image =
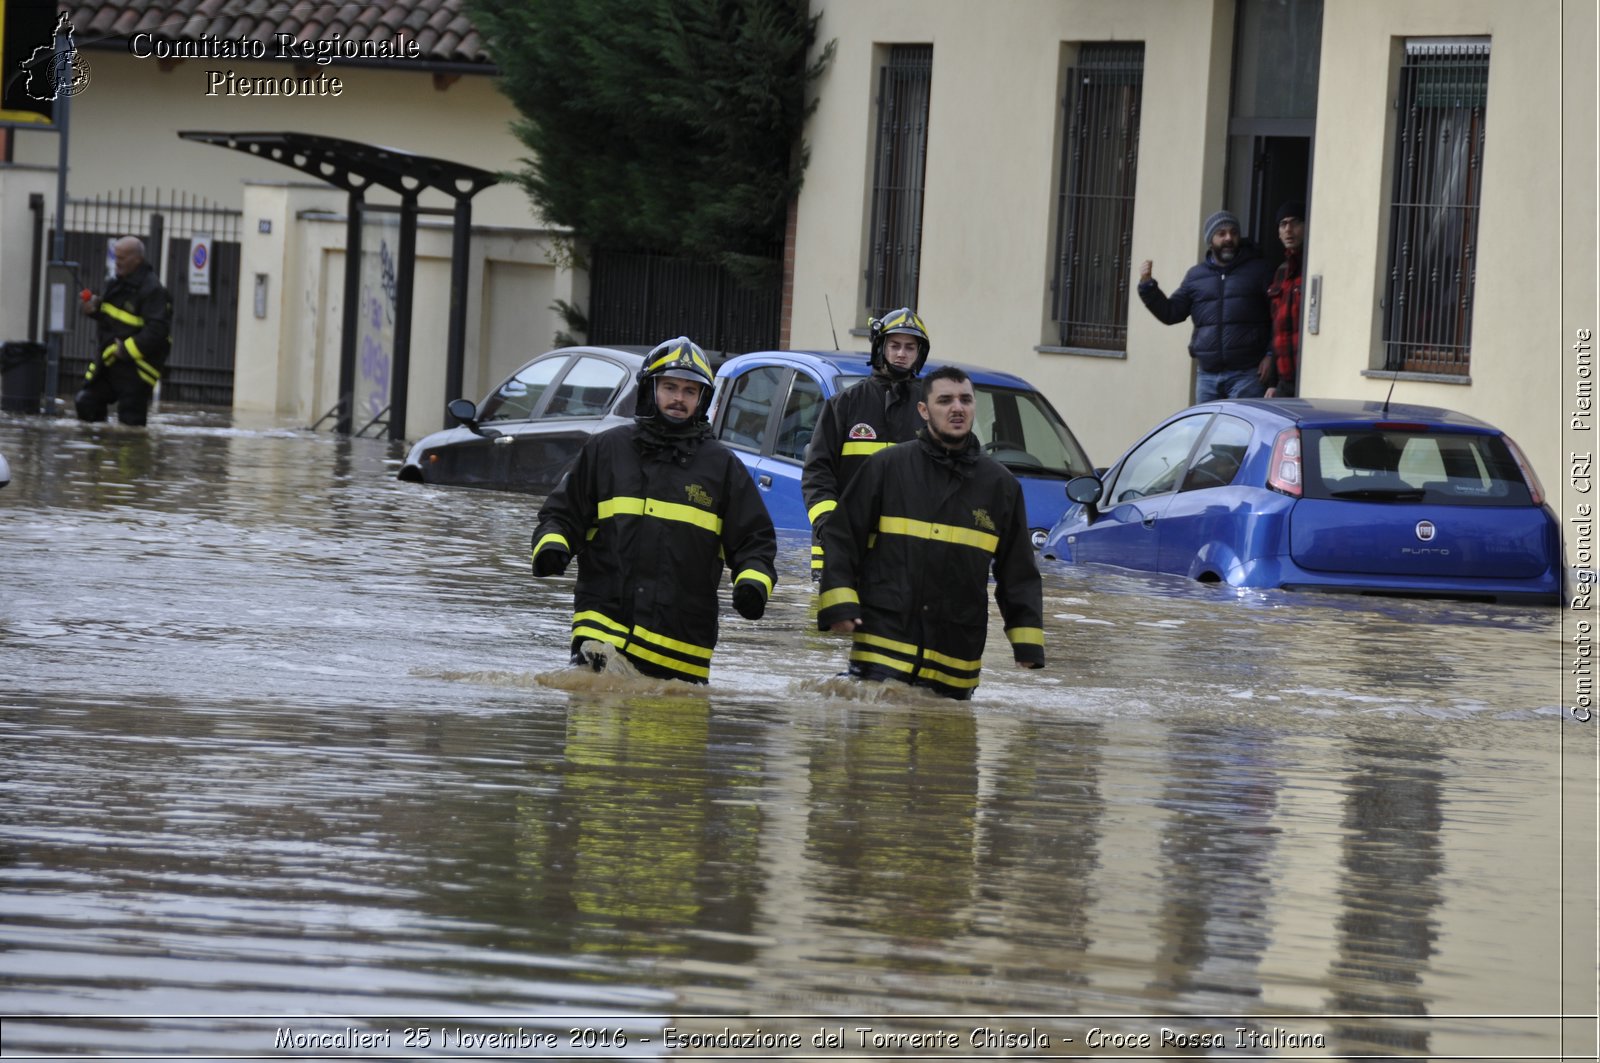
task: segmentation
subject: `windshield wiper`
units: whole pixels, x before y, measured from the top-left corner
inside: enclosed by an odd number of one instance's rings
[[[1419,501],[1426,496],[1426,491],[1420,488],[1360,488],[1330,492],[1329,498],[1407,501]]]

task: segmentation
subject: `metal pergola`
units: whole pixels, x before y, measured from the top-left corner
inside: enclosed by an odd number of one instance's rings
[[[396,312],[388,436],[392,441],[404,438],[408,394],[412,306],[420,194],[433,189],[454,200],[445,395],[459,395],[464,381],[464,355],[472,197],[499,180],[497,174],[460,163],[334,137],[290,132],[182,132],[180,138],[239,151],[283,164],[346,191],[349,195],[337,431],[350,435],[355,384],[363,214],[370,209],[363,196],[374,185],[400,195],[400,243],[396,274]]]

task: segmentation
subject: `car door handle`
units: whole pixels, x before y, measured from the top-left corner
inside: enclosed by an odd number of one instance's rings
[[[1153,526],[1156,521],[1157,517],[1155,514],[1150,514],[1143,517],[1142,523],[1146,528]]]
[[[508,434],[503,434],[494,438],[493,443],[497,446],[511,445],[514,441],[515,437]]]
[[[770,489],[772,485],[772,476],[765,474],[757,476],[757,481],[760,487],[766,489]]]

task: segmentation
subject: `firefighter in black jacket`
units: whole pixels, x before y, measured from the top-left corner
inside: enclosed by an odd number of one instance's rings
[[[655,347],[639,373],[635,423],[592,435],[541,509],[532,540],[532,565],[535,576],[560,575],[575,554],[578,562],[571,649],[573,663],[602,668],[610,646],[644,675],[707,683],[718,630],[718,583],[726,561],[732,572],[734,609],[749,620],[762,617],[775,580],[776,539],[772,521],[748,471],[735,455],[712,437],[705,415],[714,377],[703,351],[684,336]]]
[[[869,455],[895,444],[913,439],[924,423],[917,409],[919,394],[917,379],[927,360],[931,343],[925,324],[911,308],[901,308],[871,322],[871,375],[865,382],[831,396],[820,413],[806,455],[802,478],[802,493],[813,528],[812,575],[819,579],[823,565],[820,531],[840,496]]]
[[[145,426],[151,399],[170,350],[171,298],[144,257],[144,244],[136,237],[124,236],[114,243],[115,276],[101,296],[85,298],[82,310],[97,322],[97,353],[90,361],[83,386],[74,399],[79,420],[94,422],[106,421],[109,406],[115,402],[120,424]]]
[[[849,485],[823,530],[825,559],[818,613],[818,629],[852,633],[849,674],[867,680],[897,679],[960,700],[969,699],[978,684],[988,620],[986,594],[991,567],[997,582],[995,593],[1016,663],[1023,668],[1043,668],[1042,585],[1030,539],[1021,487],[1008,469],[983,454],[972,432],[975,398],[971,380],[957,367],[943,367],[927,376],[919,412],[927,423],[916,439],[873,455]]]

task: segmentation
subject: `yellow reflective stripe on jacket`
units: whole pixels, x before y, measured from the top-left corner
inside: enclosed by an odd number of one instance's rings
[[[912,664],[902,660],[853,648],[849,658],[853,662],[871,663],[883,665],[902,672],[910,673],[915,669]]]
[[[628,632],[627,626],[617,622],[597,611],[587,610],[575,614],[573,621],[575,629],[579,624],[587,621],[605,626],[618,635],[625,637]]]
[[[648,516],[691,524],[720,535],[723,524],[722,519],[715,514],[686,504],[667,502],[654,499],[620,496],[599,502],[598,519],[606,519],[621,515]]]
[[[551,532],[539,540],[533,549],[533,555],[537,556],[540,551],[552,544],[557,545],[563,550],[570,553],[572,548],[564,536],[556,532]]]
[[[946,655],[930,649],[924,649],[922,654],[925,660],[953,668],[969,671],[981,670],[982,660],[965,660]]]
[[[825,499],[812,506],[808,511],[808,520],[813,524],[822,516],[834,510],[837,506],[837,501],[832,499]]]
[[[575,625],[572,630],[573,639],[588,638],[603,641],[611,644],[621,649],[627,644],[627,638],[598,628],[581,625]]]
[[[1025,627],[1007,628],[1004,634],[1013,645],[1044,645],[1044,634],[1041,628]]]
[[[652,642],[662,647],[683,654],[710,660],[713,655],[713,649],[674,639],[635,625],[632,632],[633,637]]]
[[[759,570],[751,569],[742,570],[735,578],[734,583],[736,584],[743,580],[750,580],[758,583],[763,586],[767,594],[771,595],[773,584],[773,579]]]
[[[827,591],[821,594],[818,601],[819,609],[826,609],[839,604],[860,604],[859,594],[852,588],[848,587],[842,587]]]
[[[913,644],[900,642],[869,633],[857,631],[852,634],[854,642],[886,648],[913,657],[917,655],[917,647]]]
[[[943,540],[993,553],[997,548],[1000,539],[997,535],[961,527],[899,517],[884,516],[879,519],[877,531],[881,533],[896,534],[932,540]]]
[[[100,309],[108,316],[117,321],[135,328],[142,327],[146,321],[140,316],[108,303],[102,303]]]
[[[622,648],[625,654],[641,658],[688,675],[703,679],[709,679],[710,668],[692,664],[654,652],[634,642]]]
[[[132,337],[123,341],[124,348],[135,364],[139,374],[144,381],[153,387],[159,382],[160,372],[146,360]]]
[[[117,343],[114,342],[102,350],[100,357],[103,362],[108,365],[114,361],[117,355]]]
[[[895,445],[891,442],[871,441],[849,441],[843,444],[841,452],[842,456],[867,456]]]
[[[948,686],[960,688],[975,688],[979,683],[979,679],[975,677],[958,677],[930,667],[923,667],[918,669],[916,673],[919,678],[930,679]]]

